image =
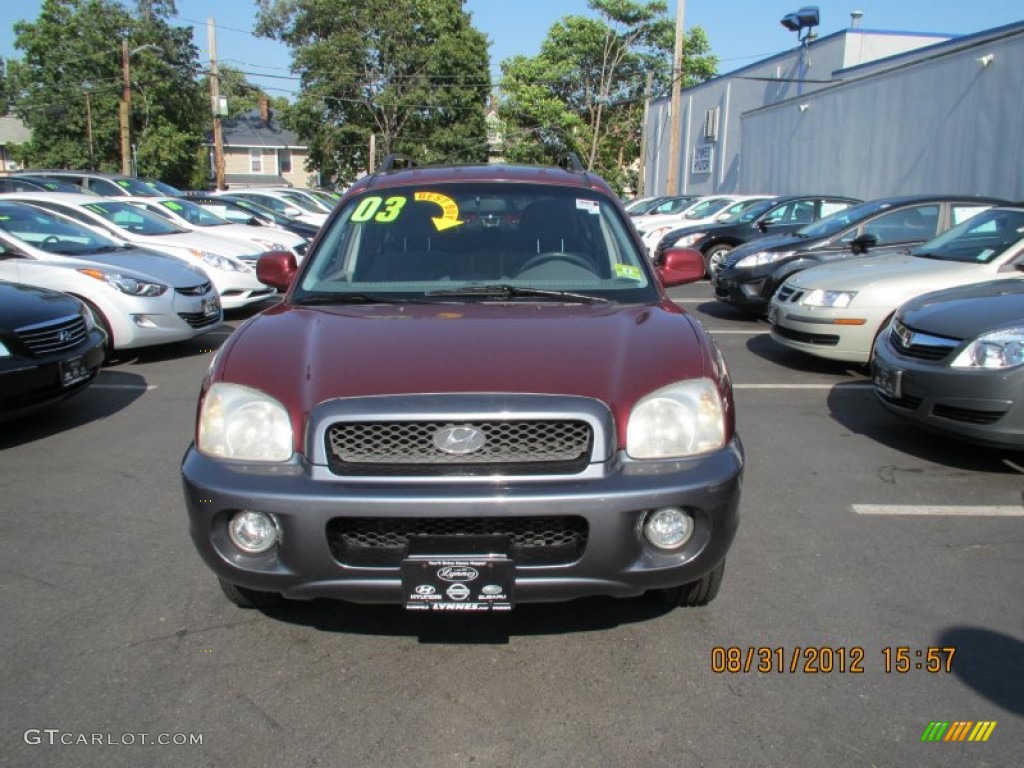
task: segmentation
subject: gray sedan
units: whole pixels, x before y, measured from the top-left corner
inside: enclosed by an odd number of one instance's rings
[[[969,285],[923,295],[903,304],[886,332],[880,334],[873,351],[872,370],[875,393],[885,409],[936,431],[979,444],[1024,450],[1024,277]]]

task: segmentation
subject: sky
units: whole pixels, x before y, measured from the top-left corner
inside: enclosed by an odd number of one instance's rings
[[[817,5],[820,16],[819,37],[851,27],[851,12],[861,11],[860,28],[875,31],[930,33],[945,35],[969,34],[1024,20],[1023,0],[844,0],[793,0],[667,0],[669,14],[675,19],[678,1],[683,3],[685,29],[700,25],[707,34],[713,53],[719,57],[719,73],[726,73],[797,46],[797,35],[781,26],[780,18],[806,5]],[[256,3],[252,0],[176,0],[177,15],[171,23],[195,28],[193,39],[200,51],[200,64],[208,64],[209,51],[207,20],[212,16],[216,26],[217,61],[244,71],[248,79],[273,96],[292,97],[298,88],[298,80],[290,73],[290,53],[285,45],[252,36]],[[492,72],[496,77],[499,63],[513,54],[536,55],[551,24],[566,15],[592,15],[586,0],[466,0],[465,7],[472,15],[474,25],[489,38]],[[0,58],[20,58],[20,52],[14,48],[13,23],[37,20],[43,0],[0,0]]]

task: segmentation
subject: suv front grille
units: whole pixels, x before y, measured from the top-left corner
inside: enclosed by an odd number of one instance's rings
[[[390,475],[421,476],[477,476],[493,474],[571,474],[581,472],[588,466],[593,439],[592,429],[586,421],[555,419],[551,420],[489,420],[469,422],[417,421],[370,422],[337,422],[326,431],[327,451],[331,470],[337,474],[353,476],[386,476]],[[455,443],[445,449],[444,436],[453,431],[476,435],[477,445]]]
[[[84,319],[80,314],[76,314],[51,321],[21,328],[16,330],[17,337],[33,354],[41,357],[62,352],[74,348],[83,342],[88,334]]]
[[[407,555],[411,538],[422,536],[472,537],[483,536],[506,536],[510,544],[509,556],[519,565],[557,565],[575,562],[582,556],[588,538],[588,527],[584,518],[576,516],[542,517],[424,518],[334,518],[327,525],[328,542],[333,558],[344,565],[367,567],[397,567]]]

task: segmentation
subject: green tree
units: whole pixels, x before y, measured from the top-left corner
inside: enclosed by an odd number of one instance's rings
[[[537,57],[516,56],[502,62],[500,117],[503,123],[506,156],[513,161],[550,162],[567,152],[577,152],[587,167],[595,170],[620,190],[631,183],[631,166],[638,155],[644,101],[648,75],[655,95],[667,93],[671,83],[671,65],[675,24],[668,15],[665,0],[590,0],[588,6],[597,13],[595,17],[567,16],[552,25]],[[685,40],[685,85],[694,85],[715,75],[717,64],[702,28],[691,28]]]
[[[487,131],[484,117],[490,93],[489,62],[486,37],[472,26],[461,0],[261,0],[257,32],[290,45],[293,69],[301,78],[300,93],[283,120],[310,146],[310,165],[326,176],[336,176],[343,181],[351,180],[368,167],[371,135],[375,137],[378,155],[405,152],[421,162],[486,159]]]
[[[120,106],[123,90],[123,40],[127,40],[131,81],[130,135],[139,174],[157,176],[173,183],[186,183],[192,178],[197,149],[209,119],[209,106],[197,87],[198,56],[190,28],[169,26],[166,16],[175,12],[173,0],[140,0],[135,14],[116,0],[45,0],[37,21],[15,23],[15,47],[23,52],[23,59],[10,62],[15,111],[32,131],[32,141],[20,149],[19,159],[28,166],[87,168],[111,171],[121,170]]]

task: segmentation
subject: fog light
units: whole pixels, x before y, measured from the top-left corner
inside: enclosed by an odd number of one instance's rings
[[[681,509],[672,507],[656,510],[648,515],[643,526],[644,535],[652,545],[661,549],[672,550],[682,547],[692,536],[694,528],[694,521],[691,515]]]
[[[153,329],[158,328],[158,325],[149,317],[145,315],[133,314],[131,317],[134,323],[140,327],[144,328]]]
[[[273,516],[261,512],[245,510],[237,513],[231,520],[228,527],[229,536],[233,544],[246,553],[257,554],[265,552],[280,541],[280,529]]]

